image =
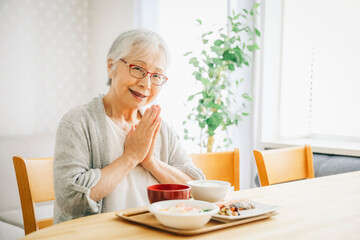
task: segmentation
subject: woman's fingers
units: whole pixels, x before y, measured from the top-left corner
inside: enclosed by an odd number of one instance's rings
[[[159,105],[156,105],[157,110],[157,114],[155,119],[159,118],[161,111],[161,109]]]
[[[124,152],[128,153],[128,154],[137,156],[138,161],[142,162],[148,154],[153,151],[153,145],[158,134],[161,122],[160,113],[161,109],[158,105],[154,105],[147,109],[143,115],[142,118],[137,125],[132,127],[127,137],[124,148]]]
[[[160,129],[161,123],[161,119],[160,117],[155,120],[155,124],[154,124],[156,127],[152,140],[150,148],[145,158],[144,159],[141,163],[143,167],[147,168],[148,165],[151,164],[152,160],[153,160],[153,156],[155,147],[156,140]]]
[[[139,123],[139,127],[143,127],[144,126],[145,128],[149,128],[153,123],[156,118],[158,110],[156,106],[154,104],[153,106],[147,109],[146,110]]]
[[[153,106],[147,109],[144,114],[142,118],[139,123],[139,128],[140,126],[143,131],[144,129],[144,133],[151,129],[152,131],[156,130],[152,127],[155,123],[156,119],[158,119],[161,111],[161,108],[157,105],[153,105]]]
[[[160,117],[156,119],[157,123],[157,127],[154,134],[153,139],[155,140],[157,136],[160,129],[162,119],[160,118],[162,117]]]

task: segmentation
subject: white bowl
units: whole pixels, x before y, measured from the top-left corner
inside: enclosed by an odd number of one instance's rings
[[[196,229],[200,228],[206,224],[211,219],[212,215],[216,214],[219,210],[218,206],[214,204],[208,202],[193,200],[168,200],[166,201],[161,201],[151,204],[149,208],[149,211],[154,214],[156,218],[162,225],[173,228],[185,230]],[[187,214],[181,213],[172,213],[168,212],[160,211],[160,209],[166,209],[171,207],[175,207],[177,205],[181,203],[189,207],[196,207],[202,209],[212,209],[206,212],[198,213]]]
[[[188,180],[187,185],[191,186],[191,194],[193,198],[197,200],[201,200],[211,202],[216,202],[220,201],[224,199],[231,188],[231,184],[229,182],[216,180],[192,180],[194,181],[189,181]]]

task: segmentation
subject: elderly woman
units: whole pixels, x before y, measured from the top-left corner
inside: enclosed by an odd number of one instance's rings
[[[54,224],[68,220],[93,214],[140,206],[148,205],[146,186],[159,183],[185,183],[190,180],[204,178],[203,174],[193,163],[181,146],[174,131],[160,118],[161,108],[156,104],[144,110],[144,107],[155,100],[167,79],[165,75],[169,60],[169,55],[167,47],[162,38],[156,33],[145,30],[132,30],[122,34],[114,41],[107,55],[107,66],[110,88],[106,95],[94,98],[90,103],[71,109],[62,119],[58,128],[56,141],[54,165],[54,185],[55,189]]]

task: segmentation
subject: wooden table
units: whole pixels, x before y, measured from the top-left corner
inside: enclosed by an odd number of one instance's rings
[[[23,239],[145,239],[232,239],[360,239],[360,171],[335,175],[251,189],[231,193],[229,197],[245,197],[263,203],[282,206],[277,215],[267,219],[199,235],[191,236],[180,236],[138,225],[118,219],[113,212],[86,217],[51,226],[28,235]]]

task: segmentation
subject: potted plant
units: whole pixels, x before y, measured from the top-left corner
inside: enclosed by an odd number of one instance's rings
[[[189,57],[189,62],[195,69],[193,73],[196,83],[200,83],[202,90],[190,95],[187,100],[190,104],[195,102],[195,105],[183,123],[185,125],[184,134],[185,139],[197,140],[201,150],[206,147],[208,153],[213,151],[215,133],[226,131],[228,126],[237,125],[241,121],[243,116],[249,115],[245,108],[245,102],[253,100],[248,93],[243,93],[241,99],[234,95],[233,88],[241,83],[244,79],[242,78],[235,81],[235,84],[231,82],[228,77],[230,73],[245,66],[250,66],[252,52],[260,48],[254,41],[256,37],[260,37],[260,31],[252,26],[253,20],[256,13],[256,8],[260,5],[255,3],[250,10],[243,9],[242,12],[228,17],[228,28],[221,28],[217,31],[210,30],[203,33],[201,37],[203,49],[200,53],[188,52],[183,55]],[[196,121],[199,128],[200,132],[198,137],[190,136],[189,131],[186,125],[189,121]],[[226,135],[218,145],[218,148],[226,147],[231,144],[231,139]],[[231,107],[231,103],[236,103],[236,106],[241,106],[234,112]],[[202,20],[196,20],[201,27]],[[209,41],[214,35],[215,40]]]

